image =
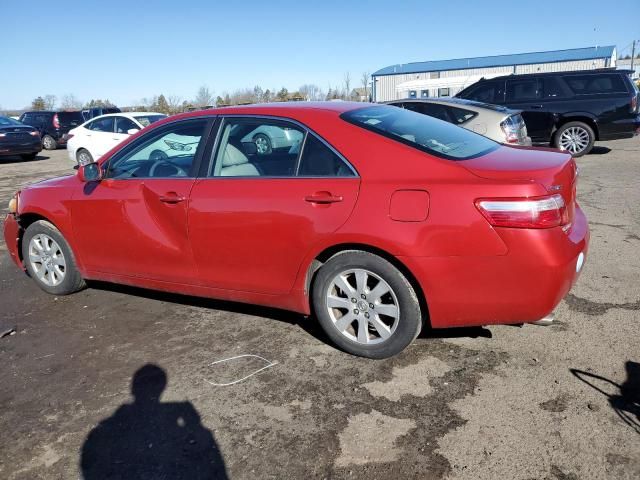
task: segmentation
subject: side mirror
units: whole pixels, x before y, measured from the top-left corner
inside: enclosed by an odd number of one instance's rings
[[[127,131],[127,134],[132,135],[137,134],[135,133],[139,132],[139,129],[135,128],[132,128]]]
[[[78,166],[78,178],[83,182],[97,182],[101,180],[103,173],[100,165],[96,162],[86,164]]]

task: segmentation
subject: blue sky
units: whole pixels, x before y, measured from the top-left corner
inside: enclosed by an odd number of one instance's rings
[[[584,0],[517,2],[497,1],[332,1],[194,1],[190,0],[170,1],[46,1],[3,1],[0,10],[0,31],[3,39],[0,57],[0,108],[24,108],[38,95],[72,93],[81,100],[108,98],[122,107],[158,93],[192,99],[200,85],[207,85],[217,94],[259,84],[264,88],[296,90],[303,83],[315,83],[325,90],[341,83],[345,72],[350,72],[353,87],[359,86],[362,73],[397,63],[614,44],[619,51],[640,37],[640,0],[623,0],[611,2]]]

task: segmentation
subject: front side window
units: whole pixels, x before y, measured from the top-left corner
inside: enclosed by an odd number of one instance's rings
[[[84,128],[86,128],[92,131],[99,132],[114,133],[114,123],[115,117],[106,117],[104,118],[97,119],[93,121]]]
[[[498,99],[498,87],[497,83],[493,82],[489,82],[478,86],[467,93],[464,97],[470,99],[480,102],[485,103],[495,103]]]
[[[106,174],[107,178],[125,179],[130,178],[163,178],[192,176],[192,167],[195,159],[202,148],[204,134],[208,120],[203,118],[198,120],[183,121],[157,129],[146,134],[127,147],[121,154],[113,158],[109,163]]]
[[[163,119],[167,117],[168,116],[163,114],[160,114],[156,115],[137,115],[133,117],[144,127]]]
[[[564,80],[575,95],[586,94],[621,93],[627,92],[624,82],[619,74],[586,74],[584,75],[577,75],[565,76]]]
[[[524,80],[511,80],[507,81],[506,92],[506,100],[509,102],[515,102],[533,100],[541,98],[541,93],[539,87],[539,83],[537,79],[526,79]]]
[[[497,149],[499,145],[494,141],[465,129],[435,119],[428,116],[401,109],[388,106],[373,106],[349,111],[342,114],[340,118],[355,125],[427,153],[450,160],[463,160],[480,156]]]
[[[296,168],[304,137],[304,132],[302,128],[288,122],[276,120],[257,118],[226,118],[222,126],[218,146],[209,176],[243,176],[285,177],[295,175]]]
[[[116,119],[115,129],[116,133],[123,134],[127,134],[130,129],[135,129],[139,130],[141,128],[129,118],[125,117],[117,116]]]

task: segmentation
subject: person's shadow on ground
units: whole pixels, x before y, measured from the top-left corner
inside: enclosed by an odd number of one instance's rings
[[[80,466],[84,480],[128,479],[147,480],[194,479],[227,479],[225,465],[212,433],[201,424],[199,414],[190,402],[160,403],[160,397],[167,384],[167,377],[163,369],[155,365],[148,364],[139,369],[133,376],[131,389],[135,402],[120,406],[112,416],[101,421],[89,434],[82,448]]]

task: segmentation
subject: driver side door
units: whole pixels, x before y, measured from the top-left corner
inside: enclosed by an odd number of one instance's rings
[[[175,122],[151,130],[126,146],[101,165],[105,175],[102,181],[84,184],[82,189],[73,196],[71,210],[75,234],[83,262],[91,277],[109,280],[148,279],[181,284],[196,284],[198,279],[188,238],[187,212],[190,193],[211,122],[209,117]]]

